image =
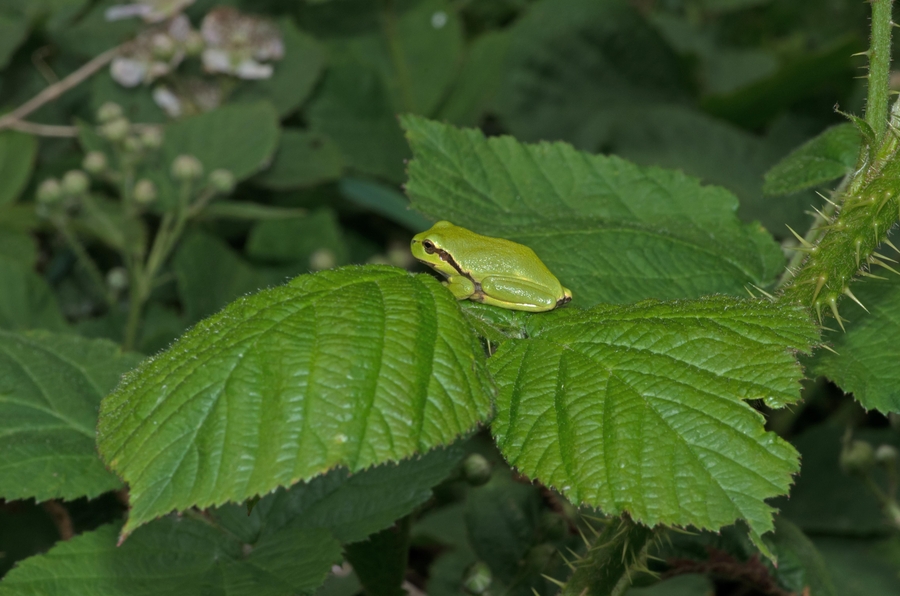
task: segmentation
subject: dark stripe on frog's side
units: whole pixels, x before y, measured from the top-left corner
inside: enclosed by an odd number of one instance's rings
[[[474,294],[468,298],[478,302],[481,302],[484,297],[484,293],[480,282],[473,279],[470,273],[463,271],[461,267],[449,253],[442,249],[435,247],[432,254],[437,254],[441,259],[443,261],[449,264],[462,276],[470,280],[474,286]],[[427,261],[421,260],[419,261],[427,265],[428,265]]]

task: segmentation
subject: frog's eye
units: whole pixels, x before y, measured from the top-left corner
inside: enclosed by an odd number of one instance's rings
[[[433,242],[429,240],[423,240],[422,244],[426,253],[430,254],[434,254],[436,252],[436,248]]]

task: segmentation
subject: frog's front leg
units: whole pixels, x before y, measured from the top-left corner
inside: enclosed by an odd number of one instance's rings
[[[485,277],[481,282],[481,288],[484,295],[481,301],[487,304],[513,309],[537,312],[551,310],[557,306],[558,296],[543,286],[524,279],[496,276]]]
[[[451,292],[457,300],[463,300],[471,297],[475,292],[475,286],[472,280],[462,275],[456,275],[454,276],[450,276],[443,283]]]

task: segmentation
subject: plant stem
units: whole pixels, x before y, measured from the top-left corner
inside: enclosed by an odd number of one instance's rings
[[[880,142],[887,127],[888,111],[891,50],[892,8],[893,0],[870,0],[872,7],[871,36],[871,44],[868,54],[869,62],[868,85],[868,92],[865,116],[867,122],[875,132],[876,140]]]
[[[636,572],[645,565],[646,550],[655,535],[653,530],[627,519],[611,521],[597,538],[583,559],[576,563],[576,569],[559,596],[620,596],[628,590],[632,581],[632,572]]]
[[[90,256],[81,242],[64,221],[55,221],[54,223],[68,245],[75,255],[79,263],[84,267],[92,281],[94,282],[108,306],[112,307],[114,303],[107,286],[105,278],[98,266]]]
[[[0,130],[19,126],[22,119],[47,103],[56,99],[69,90],[75,87],[89,78],[112,60],[118,52],[121,46],[117,46],[97,56],[58,82],[49,86],[28,101],[9,113],[0,118]]]

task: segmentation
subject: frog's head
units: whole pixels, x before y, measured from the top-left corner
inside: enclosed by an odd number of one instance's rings
[[[452,259],[445,245],[446,241],[453,235],[453,230],[456,226],[446,221],[439,221],[428,230],[414,236],[411,242],[411,252],[416,259],[447,275],[452,275],[459,272],[451,264]]]

